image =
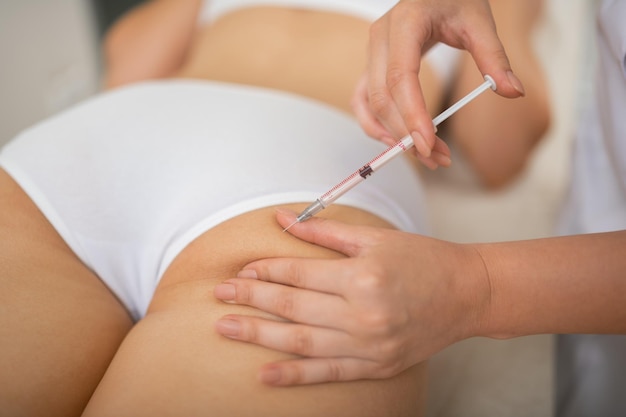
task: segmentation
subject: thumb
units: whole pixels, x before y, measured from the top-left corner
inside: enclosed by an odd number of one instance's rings
[[[297,223],[297,213],[284,209],[277,209],[277,222],[289,233],[302,240],[331,249],[351,257],[358,255],[362,247],[363,237],[363,227],[350,225],[337,221],[315,217],[309,219],[301,223]]]
[[[464,46],[471,55],[482,75],[490,75],[496,83],[497,88],[496,91],[499,95],[509,98],[516,98],[525,95],[525,91],[522,83],[512,71],[510,63],[503,45],[498,37],[493,19],[491,19],[491,25],[477,25],[470,20],[467,24],[474,25],[474,30],[467,31],[468,37],[469,38]]]
[[[521,97],[525,95],[525,90],[522,83],[517,77],[512,70],[505,52],[498,39],[494,40],[500,45],[491,45],[492,50],[486,45],[478,45],[469,51],[482,75],[490,75],[494,80],[497,87],[496,92],[503,97],[512,98]]]

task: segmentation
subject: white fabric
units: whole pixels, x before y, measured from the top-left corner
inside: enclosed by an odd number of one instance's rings
[[[595,88],[595,99],[588,102],[588,113],[583,117],[575,143],[572,182],[570,193],[560,229],[562,234],[572,234],[609,231],[626,229],[626,22],[626,0],[604,0],[600,6],[598,18],[598,42],[597,46],[598,60]]]
[[[232,217],[258,208],[296,202],[312,202],[331,187],[384,150],[385,146],[367,137],[353,119],[325,105],[293,95],[263,89],[202,81],[180,81],[147,82],[106,93],[24,132],[5,147],[0,154],[0,164],[26,191],[81,260],[93,270],[123,302],[136,319],[144,314],[161,275],[178,253],[190,242],[205,231]],[[426,232],[422,188],[413,167],[400,156],[336,202],[367,210],[410,232]]]
[[[398,0],[205,0],[200,13],[199,23],[209,23],[230,12],[239,9],[256,6],[273,6],[327,11],[343,13],[368,20],[373,21],[377,19],[383,15],[396,4]]]

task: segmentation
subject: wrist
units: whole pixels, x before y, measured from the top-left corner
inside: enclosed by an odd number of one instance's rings
[[[458,281],[462,283],[460,287],[464,295],[465,315],[465,326],[463,338],[482,336],[494,337],[491,334],[493,299],[494,294],[492,279],[484,251],[483,245],[473,244],[463,245],[466,250],[468,259],[457,271]]]

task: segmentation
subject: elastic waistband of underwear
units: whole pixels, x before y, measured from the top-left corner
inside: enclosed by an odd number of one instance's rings
[[[235,10],[258,6],[295,8],[334,12],[356,17],[369,21],[373,21],[379,18],[391,8],[397,2],[386,0],[286,0],[228,0],[210,1],[204,1],[198,17],[198,24],[201,25],[210,23],[227,14]]]

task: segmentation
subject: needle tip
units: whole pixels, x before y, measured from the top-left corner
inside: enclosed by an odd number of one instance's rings
[[[298,222],[298,220],[295,221],[285,228],[284,227],[283,232],[285,232]]]

